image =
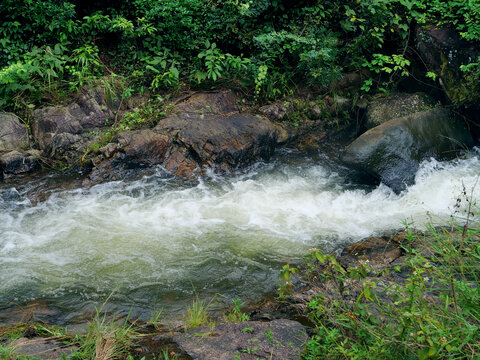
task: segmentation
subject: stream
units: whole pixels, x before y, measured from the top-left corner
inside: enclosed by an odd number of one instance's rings
[[[105,309],[113,313],[125,314],[131,312],[132,317],[148,320],[154,311],[162,309],[166,317],[180,317],[196,292],[201,298],[210,299],[216,294],[219,301],[229,305],[233,299],[255,301],[278,288],[279,269],[286,263],[298,263],[309,248],[316,247],[331,253],[348,244],[368,236],[400,228],[405,220],[422,228],[429,220],[441,225],[448,222],[452,214],[462,215],[455,205],[464,188],[469,196],[480,199],[480,183],[475,186],[480,172],[480,149],[476,148],[461,159],[450,162],[425,161],[416,175],[416,183],[397,195],[384,185],[374,186],[359,185],[354,172],[331,160],[319,151],[304,155],[288,149],[279,150],[270,162],[261,162],[229,176],[221,177],[209,174],[194,182],[182,184],[160,168],[156,172],[137,181],[106,183],[87,189],[76,186],[61,186],[62,182],[53,176],[13,185],[7,181],[0,184],[0,323],[9,321],[9,313],[21,306],[36,303],[46,304],[45,319],[61,324],[85,321],[83,317],[108,299]],[[41,201],[31,202],[29,195],[41,188]]]

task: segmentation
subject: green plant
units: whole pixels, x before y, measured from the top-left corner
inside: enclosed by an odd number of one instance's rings
[[[244,303],[239,298],[232,300],[233,304],[233,308],[228,312],[224,315],[224,317],[225,321],[230,322],[237,323],[247,321],[251,320],[250,319],[250,318],[247,314],[242,312],[240,307],[244,305]]]
[[[9,345],[8,346],[0,345],[0,360],[8,360],[12,359],[14,353],[14,349],[15,350],[13,346]]]
[[[119,359],[128,353],[129,349],[133,346],[133,338],[138,335],[134,328],[134,323],[129,323],[129,316],[120,324],[113,319],[107,319],[107,315],[101,313],[101,308],[96,310],[96,316],[90,324],[85,335],[77,335],[75,341],[79,346],[79,351],[72,355],[72,359]]]
[[[291,275],[296,274],[294,273],[298,272],[298,268],[292,267],[291,268],[289,264],[285,264],[282,268],[280,272],[280,278],[281,282],[280,287],[278,290],[279,297],[282,298],[288,296],[286,295],[290,295],[293,287],[293,283],[290,281]]]
[[[166,348],[162,350],[162,360],[177,360],[179,359],[178,355],[170,353],[169,354],[168,348]],[[160,358],[158,359],[160,360]]]
[[[314,248],[306,257],[308,277],[313,281],[332,284],[333,294],[318,294],[309,304],[311,320],[316,324],[314,337],[306,344],[302,359],[337,358],[359,359],[368,358],[395,359],[451,359],[456,358],[475,359],[480,353],[480,310],[477,305],[480,300],[478,262],[480,258],[480,246],[478,240],[480,231],[477,214],[479,209],[473,200],[466,198],[467,205],[461,225],[453,224],[451,229],[429,226],[429,232],[420,237],[407,223],[405,233],[404,250],[406,254],[404,265],[380,272],[371,268],[366,262],[358,266],[345,269],[330,255],[325,255]],[[401,271],[404,277],[394,283],[388,282],[390,271]]]
[[[208,313],[208,311],[215,299],[215,297],[207,303],[206,301],[198,298],[197,294],[192,303],[191,307],[187,308],[186,314],[184,316],[185,329],[190,329],[203,326],[207,326],[209,324],[210,320]]]

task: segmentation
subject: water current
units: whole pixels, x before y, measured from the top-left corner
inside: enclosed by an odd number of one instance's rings
[[[480,149],[474,149],[464,158],[450,162],[425,161],[418,172],[414,184],[398,195],[385,186],[363,186],[358,184],[352,171],[331,161],[320,153],[300,154],[287,150],[279,151],[271,161],[258,163],[247,169],[228,176],[208,175],[193,183],[180,183],[161,169],[137,181],[105,183],[88,189],[69,186],[47,187],[40,201],[30,201],[31,193],[45,182],[55,183],[56,179],[51,177],[15,186],[6,182],[0,185],[0,311],[6,312],[33,302],[41,302],[47,305],[56,321],[62,323],[81,321],[82,315],[108,299],[108,310],[118,313],[132,312],[134,316],[148,319],[153,310],[162,308],[171,316],[179,316],[191,300],[195,290],[203,298],[210,298],[216,294],[225,304],[236,298],[256,300],[277,288],[279,270],[283,264],[300,262],[303,254],[313,246],[332,253],[347,244],[371,235],[402,227],[404,221],[413,222],[420,227],[430,221],[440,224],[447,222],[456,211],[455,204],[464,189],[476,199],[480,199],[480,183],[475,187],[480,171]]]

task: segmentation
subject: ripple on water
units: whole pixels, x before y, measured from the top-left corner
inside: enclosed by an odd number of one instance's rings
[[[178,312],[195,289],[202,294],[223,293],[227,298],[259,296],[275,289],[279,269],[284,262],[296,262],[312,246],[331,251],[346,243],[393,228],[398,228],[406,218],[421,226],[434,214],[437,222],[446,221],[453,212],[455,201],[465,187],[476,198],[480,198],[480,186],[475,187],[480,171],[479,151],[472,151],[466,158],[447,163],[430,160],[422,164],[416,178],[417,183],[398,195],[383,185],[373,188],[353,186],[349,169],[324,161],[321,157],[299,158],[294,153],[282,154],[282,160],[256,164],[249,170],[227,178],[210,175],[193,184],[180,185],[160,170],[154,175],[130,183],[116,182],[94,186],[90,189],[49,190],[52,194],[44,201],[32,205],[26,196],[31,189],[0,188],[0,307],[41,298],[48,299],[64,312],[66,318],[107,297],[115,290],[111,303],[114,310],[128,310],[133,305],[142,315],[155,304]]]

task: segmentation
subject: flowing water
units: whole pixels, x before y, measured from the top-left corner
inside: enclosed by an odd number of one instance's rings
[[[44,301],[53,311],[56,321],[61,323],[80,321],[82,315],[110,297],[107,305],[110,311],[124,313],[132,309],[134,315],[147,320],[152,310],[162,308],[171,316],[178,316],[191,299],[194,290],[202,297],[207,298],[219,293],[227,303],[236,298],[256,299],[276,289],[279,270],[284,263],[297,263],[310,247],[331,251],[370,235],[401,227],[405,220],[421,226],[431,219],[438,223],[445,223],[456,209],[454,204],[464,188],[476,198],[480,198],[480,184],[475,187],[480,171],[480,151],[475,149],[464,158],[446,164],[432,160],[423,163],[416,177],[416,183],[398,196],[384,186],[366,187],[354,183],[355,174],[318,153],[307,156],[283,149],[269,163],[259,163],[243,172],[227,177],[206,176],[196,183],[180,184],[160,169],[154,174],[137,181],[107,183],[88,189],[79,188],[46,190],[45,200],[32,204],[28,196],[36,185],[32,183],[12,188],[4,184],[0,189],[0,310],[6,310],[35,301]]]

